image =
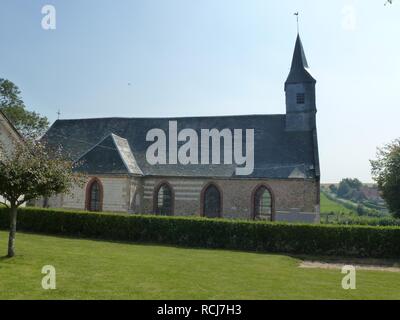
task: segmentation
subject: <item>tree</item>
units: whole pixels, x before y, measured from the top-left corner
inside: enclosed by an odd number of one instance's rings
[[[342,182],[346,182],[351,189],[358,190],[362,187],[362,182],[356,178],[352,179],[353,178],[346,178],[342,180]]]
[[[332,193],[337,193],[338,189],[336,185],[332,184],[328,186],[330,187],[329,188]]]
[[[372,170],[371,170],[373,178],[376,181],[382,197],[385,201],[389,209],[395,217],[400,218],[400,138],[380,148],[377,148],[376,160],[370,160]]]
[[[49,197],[56,194],[68,192],[75,183],[81,183],[83,177],[73,173],[74,166],[72,162],[64,158],[60,149],[56,150],[49,150],[44,143],[33,140],[27,140],[24,142],[18,143],[12,151],[3,149],[0,153],[3,155],[0,160],[0,194],[7,202],[2,203],[10,209],[10,229],[8,245],[8,257],[13,257],[15,254],[15,239],[17,220],[18,207],[28,201],[36,199],[40,197]]]
[[[39,115],[38,113],[26,110],[26,107],[21,97],[21,93],[18,87],[11,81],[0,78],[0,108],[22,135],[26,137],[36,138],[44,134],[49,125],[48,119]]]
[[[351,189],[348,183],[344,179],[339,183],[338,192],[337,190],[337,195],[342,198],[346,198]]]

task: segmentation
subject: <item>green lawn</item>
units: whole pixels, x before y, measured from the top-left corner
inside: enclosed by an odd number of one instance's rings
[[[300,260],[288,256],[215,250],[189,249],[151,245],[126,244],[35,235],[19,233],[17,237],[17,256],[12,259],[0,258],[0,299],[118,299],[301,299],[400,299],[400,273],[377,271],[357,271],[357,290],[346,290],[341,289],[342,275],[339,270],[327,269],[304,269],[298,267]],[[44,265],[53,265],[57,272],[57,290],[46,291],[41,288],[41,270]],[[0,232],[0,250],[6,251],[6,232]]]
[[[322,191],[320,194],[320,212],[323,213],[332,213],[330,212],[339,213],[350,213],[348,214],[354,213],[353,211],[343,206],[343,205],[328,198],[326,196]]]

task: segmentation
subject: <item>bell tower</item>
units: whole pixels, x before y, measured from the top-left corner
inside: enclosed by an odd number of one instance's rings
[[[290,72],[285,83],[286,107],[286,131],[312,131],[316,126],[316,108],[315,89],[316,81],[311,74],[308,65],[299,34],[298,33],[294,50]]]

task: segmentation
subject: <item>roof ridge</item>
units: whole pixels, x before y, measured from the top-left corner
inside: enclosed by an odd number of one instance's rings
[[[285,116],[285,114],[244,114],[242,115],[223,115],[205,116],[207,115],[202,116],[196,115],[198,116],[177,116],[155,117],[108,117],[86,118],[64,119],[58,119],[53,123],[62,122],[74,121],[93,120],[144,120],[148,119],[155,120],[177,119],[206,118],[229,118],[250,117],[254,117],[258,116],[263,117],[261,116],[272,117]]]

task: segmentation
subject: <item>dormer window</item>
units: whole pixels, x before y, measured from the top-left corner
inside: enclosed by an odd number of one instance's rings
[[[297,104],[305,104],[305,94],[303,93],[297,93],[296,98]]]

